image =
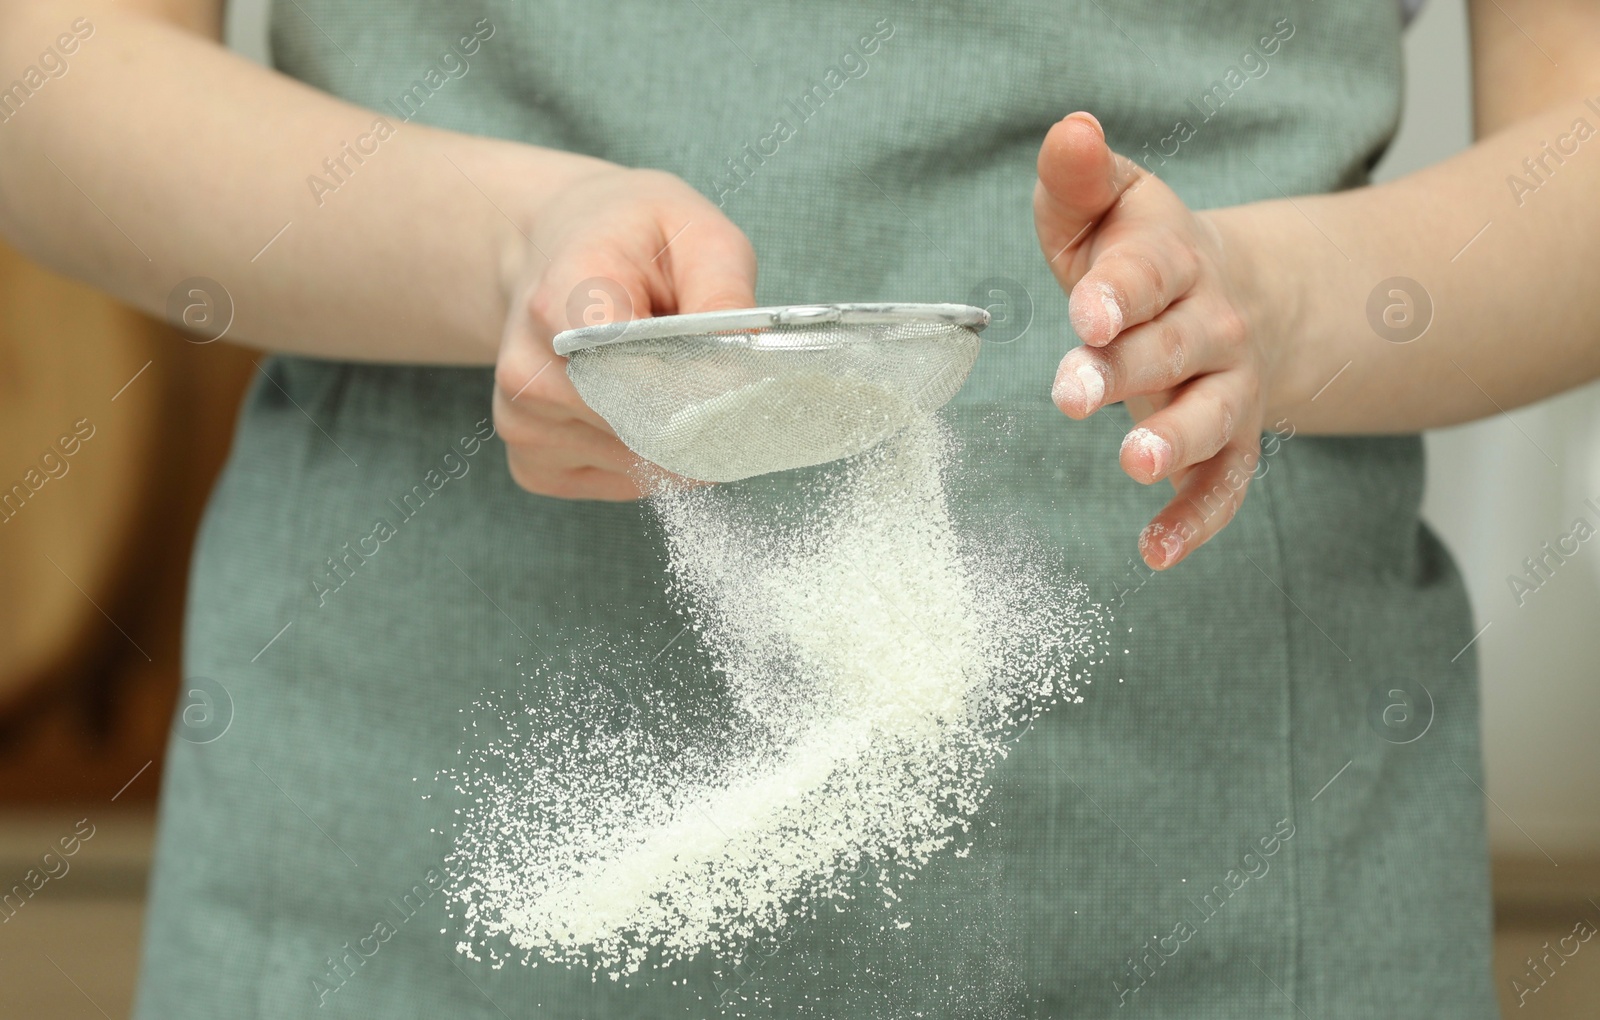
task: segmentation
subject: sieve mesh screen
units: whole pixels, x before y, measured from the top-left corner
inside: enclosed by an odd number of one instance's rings
[[[572,351],[566,369],[580,395],[635,453],[675,473],[701,481],[726,482],[769,472],[819,464],[867,450],[948,402],[961,386],[978,356],[980,341],[974,329],[942,320],[890,323],[832,323],[772,326],[757,330],[638,339]]]

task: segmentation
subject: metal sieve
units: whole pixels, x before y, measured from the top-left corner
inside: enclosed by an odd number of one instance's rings
[[[979,355],[979,332],[990,320],[986,310],[959,304],[837,304],[770,307],[640,319],[568,330],[554,337],[554,353],[568,358],[567,371],[579,394],[636,454],[677,474],[702,481],[721,482],[826,462],[865,451],[943,405],[959,390]]]

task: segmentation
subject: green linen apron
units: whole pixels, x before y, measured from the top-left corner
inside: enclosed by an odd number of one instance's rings
[[[1423,465],[1417,437],[1278,440],[1242,512],[1223,535],[1172,572],[1154,577],[1135,561],[1135,534],[1170,491],[1132,484],[1116,466],[1127,414],[1119,407],[1074,424],[1048,403],[1054,365],[1073,342],[1063,297],[1037,250],[1030,210],[1036,152],[1049,125],[1079,107],[1100,117],[1115,147],[1146,162],[1197,208],[1360,185],[1398,117],[1399,15],[1392,0],[993,0],[969,2],[483,0],[477,7],[408,0],[288,0],[274,9],[275,60],[286,73],[385,114],[672,171],[719,202],[760,253],[760,302],[1004,300],[1004,315],[949,416],[969,454],[952,484],[964,521],[1022,519],[1073,565],[1114,619],[1112,653],[1079,704],[1055,707],[1003,764],[971,857],[941,856],[906,893],[924,924],[896,934],[872,904],[797,925],[738,964],[701,958],[620,983],[553,966],[496,968],[461,957],[441,892],[455,801],[432,778],[458,761],[464,715],[478,696],[517,690],[525,664],[595,636],[666,642],[681,626],[665,594],[660,534],[646,507],[553,501],[518,490],[488,429],[489,372],[276,359],[251,396],[199,542],[189,610],[186,671],[226,690],[227,731],[179,719],[170,750],[138,1008],[144,1020],[310,1016],[617,1018],[718,1016],[1340,1018],[1494,1015],[1474,661],[1468,605],[1450,558],[1417,517]],[[659,660],[662,684],[703,684],[692,649]]]

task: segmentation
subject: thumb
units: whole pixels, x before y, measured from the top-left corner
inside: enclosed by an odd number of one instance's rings
[[[674,296],[675,311],[679,314],[753,307],[755,303],[756,257],[751,244],[741,231],[728,220],[692,225],[661,253],[661,259],[669,263],[664,268]]]
[[[1079,110],[1053,125],[1043,142],[1037,162],[1038,181],[1034,201],[1035,222],[1042,249],[1064,286],[1075,284],[1064,275],[1074,253],[1095,224],[1139,177],[1138,165],[1110,151],[1100,122],[1088,113]]]

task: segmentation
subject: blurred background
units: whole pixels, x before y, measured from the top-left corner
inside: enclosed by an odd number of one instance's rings
[[[221,343],[200,344],[0,249],[0,485],[20,481],[65,432],[89,436],[0,533],[0,713],[0,884],[9,889],[62,837],[89,832],[67,873],[49,881],[16,917],[0,924],[0,979],[13,1015],[38,1019],[127,1016],[131,1004],[143,897],[166,731],[180,691],[180,627],[189,550],[210,484],[225,457],[237,405],[255,370],[253,354]],[[1600,626],[1600,552],[1587,550],[1520,606],[1507,583],[1544,544],[1570,531],[1587,498],[1600,502],[1600,387],[1592,386],[1533,408],[1429,436],[1427,515],[1459,559],[1473,597],[1483,673],[1490,830],[1495,862],[1497,982],[1507,1015],[1550,1020],[1600,1014],[1600,947],[1575,957],[1520,1005],[1511,981],[1581,920],[1600,928]],[[1464,148],[1471,136],[1466,24],[1461,0],[1433,0],[1407,34],[1407,103],[1401,136],[1378,170],[1380,179],[1401,175]],[[265,53],[263,1],[230,4],[229,33],[236,48],[260,61]]]

